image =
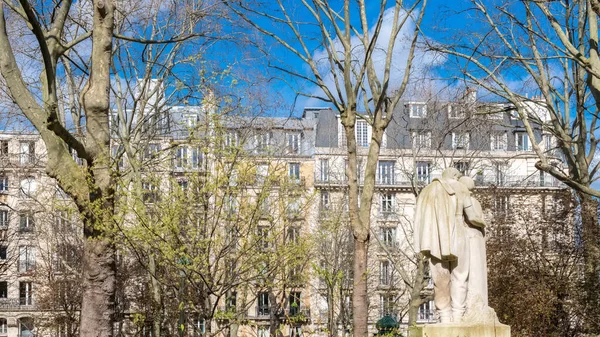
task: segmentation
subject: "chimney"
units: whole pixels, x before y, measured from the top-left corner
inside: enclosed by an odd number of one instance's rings
[[[477,98],[477,89],[468,87],[465,92],[464,99],[466,103],[475,103]]]

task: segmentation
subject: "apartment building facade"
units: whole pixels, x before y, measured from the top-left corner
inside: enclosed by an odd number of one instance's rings
[[[257,117],[239,117],[220,120],[217,126],[202,108],[172,107],[160,121],[154,135],[133,151],[115,139],[111,150],[122,176],[132,175],[134,164],[141,168],[140,191],[142,203],[155,214],[166,211],[171,193],[187,192],[199,182],[206,192],[207,180],[224,181],[206,201],[218,207],[221,218],[211,220],[215,229],[210,261],[219,267],[218,255],[234,256],[244,263],[260,265],[262,271],[243,272],[238,262],[228,273],[225,267],[211,269],[222,279],[248,277],[245,285],[221,282],[202,301],[204,310],[186,306],[185,320],[170,323],[176,327],[184,323],[190,336],[214,333],[244,336],[325,336],[334,328],[341,335],[348,334],[351,320],[352,238],[349,231],[345,169],[347,165],[344,133],[337,112],[326,108],[307,108],[301,118]],[[499,213],[508,214],[515,203],[545,208],[565,187],[535,168],[536,156],[531,150],[531,141],[509,107],[499,104],[486,106],[487,114],[475,115],[480,108],[464,102],[415,102],[402,102],[386,131],[378,164],[371,225],[372,231],[368,275],[370,310],[369,315],[370,331],[376,333],[375,322],[384,316],[392,316],[402,323],[407,321],[406,275],[414,268],[412,260],[412,212],[419,189],[441,174],[443,169],[453,166],[476,181],[478,195],[488,196],[486,216],[492,224]],[[77,281],[69,270],[77,267],[79,227],[76,216],[68,200],[53,180],[44,174],[44,146],[37,135],[0,133],[0,227],[3,243],[0,247],[0,258],[3,262],[0,283],[0,336],[73,336],[77,330],[68,323],[76,320],[77,306],[69,302],[64,280]],[[151,309],[143,304],[149,293],[142,277],[126,285],[126,293],[135,294],[123,307],[123,334],[151,336],[154,316],[137,314]],[[356,125],[360,182],[370,137],[370,125],[359,118]],[[436,318],[431,301],[419,308],[418,322],[434,322]],[[553,151],[553,139],[539,129],[534,137],[549,151]],[[199,203],[203,196],[185,193],[189,204]],[[49,302],[47,294],[60,297],[62,301]],[[125,220],[135,226],[136,217]]]

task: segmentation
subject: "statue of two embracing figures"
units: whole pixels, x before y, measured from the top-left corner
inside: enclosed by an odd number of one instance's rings
[[[470,195],[475,183],[471,178],[464,176],[455,168],[444,169],[441,179],[435,179],[423,189],[417,198],[414,223],[415,251],[424,253],[430,260],[430,268],[434,286],[434,303],[441,323],[490,323],[497,322],[496,314],[488,305],[487,272],[485,242],[484,238],[485,224],[480,203]]]

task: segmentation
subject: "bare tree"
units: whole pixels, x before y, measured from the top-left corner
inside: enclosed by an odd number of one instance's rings
[[[573,231],[573,225],[576,203],[568,189],[549,190],[533,195],[525,191],[519,192],[494,187],[476,190],[477,198],[481,200],[491,221],[486,229],[489,276],[489,288],[491,304],[506,323],[510,325],[513,333],[530,336],[583,336],[584,307],[579,290],[584,280],[581,272],[582,258],[581,250],[577,248],[577,233]],[[514,302],[514,294],[519,294],[520,300]]]
[[[115,286],[114,205],[114,173],[110,151],[111,134],[109,128],[111,77],[111,66],[114,52],[113,37],[145,44],[156,44],[185,40],[194,34],[189,34],[157,40],[130,37],[144,34],[145,30],[129,31],[130,36],[123,35],[122,25],[115,29],[116,14],[114,1],[100,0],[89,2],[79,2],[76,7],[70,0],[53,4],[32,4],[26,1],[3,1],[0,6],[0,69],[11,98],[40,135],[46,146],[48,157],[46,171],[73,200],[82,216],[84,230],[83,267],[83,289],[81,313],[81,335],[109,336],[113,334]],[[28,81],[17,56],[19,51],[13,48],[19,38],[28,39],[33,42],[31,49],[32,60],[38,60],[29,71],[38,72],[40,81]],[[16,36],[17,32],[11,29],[15,23],[31,30],[30,34]],[[91,43],[91,53],[86,55],[76,48],[83,43]],[[80,167],[70,152],[76,152],[76,157],[86,162]],[[69,97],[66,109],[63,105],[62,93]],[[66,80],[66,91],[60,86],[63,75]],[[71,122],[65,117],[68,110],[71,116]],[[76,83],[86,83],[82,88]]]
[[[250,25],[282,46],[293,56],[308,66],[309,72],[305,74],[280,65],[273,66],[291,77],[298,78],[318,88],[318,93],[300,93],[330,103],[339,111],[347,142],[348,166],[346,173],[348,177],[350,221],[354,238],[354,280],[352,297],[353,315],[353,335],[365,337],[368,333],[367,268],[368,245],[370,238],[371,207],[373,198],[378,157],[384,132],[391,119],[392,113],[403,95],[410,78],[417,39],[418,28],[422,21],[426,1],[416,1],[411,4],[396,2],[390,7],[387,1],[381,1],[377,13],[368,13],[365,1],[344,1],[339,8],[328,1],[302,1],[300,7],[307,15],[301,19],[294,17],[297,9],[290,3],[279,0],[271,13],[250,8],[245,2],[225,3]],[[358,120],[366,121],[372,129],[365,169],[364,182],[361,189],[357,174],[358,152],[355,126]],[[401,60],[403,71],[402,78],[397,85],[392,82],[395,48],[404,48],[408,55],[407,60]],[[391,33],[388,39],[381,36],[381,30],[387,13],[391,13]],[[314,39],[324,50],[324,59],[319,59],[312,47]],[[409,27],[408,21],[416,26],[404,42],[401,34],[404,28]],[[382,69],[377,70],[374,53],[381,53]],[[317,29],[308,33],[304,29],[311,26]],[[372,30],[368,24],[375,18],[375,26]],[[290,38],[285,37],[287,33],[291,34]],[[266,19],[271,25],[265,24]]]
[[[598,88],[600,81],[598,69],[600,61],[597,51],[598,31],[597,1],[561,1],[545,2],[539,1],[513,2],[495,5],[473,0],[473,21],[487,28],[469,30],[469,37],[457,37],[465,44],[431,45],[432,49],[444,51],[451,59],[461,63],[462,78],[508,101],[520,121],[539,160],[535,166],[540,170],[546,172],[575,190],[582,210],[581,232],[586,274],[585,292],[588,299],[587,326],[592,331],[598,331],[597,319],[600,278],[600,229],[598,225],[598,204],[594,197],[600,196],[600,191],[592,186],[598,177],[599,162],[597,158],[597,125],[600,97]],[[554,162],[555,150],[560,151],[567,166],[564,170]],[[541,139],[536,136],[536,125],[551,134],[552,138]],[[528,92],[535,96],[529,97]]]

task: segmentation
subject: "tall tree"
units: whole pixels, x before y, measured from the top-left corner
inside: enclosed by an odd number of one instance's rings
[[[86,85],[81,94],[82,105],[85,112],[86,126],[85,138],[70,132],[59,118],[59,101],[57,93],[57,66],[59,59],[65,52],[91,35],[86,32],[67,42],[64,33],[72,2],[64,1],[55,6],[51,17],[44,19],[28,1],[0,3],[0,70],[10,91],[11,97],[39,133],[46,146],[48,159],[46,170],[73,199],[84,218],[84,253],[83,300],[81,312],[81,334],[85,336],[111,336],[113,327],[115,280],[115,252],[113,242],[103,235],[111,225],[114,197],[114,189],[110,166],[109,102],[110,74],[114,18],[114,5],[112,1],[98,0],[93,2],[93,30],[90,75]],[[10,8],[10,15],[20,16],[31,30],[43,61],[43,66],[40,71],[41,88],[38,92],[28,86],[24,79],[12,48],[6,21],[7,14],[4,8]],[[84,168],[78,167],[68,149],[74,149],[80,158],[85,159],[87,164]],[[39,92],[41,99],[36,98]]]
[[[128,26],[125,20],[120,20],[117,29],[115,23],[117,17],[121,19],[139,9],[136,3],[115,10],[116,3],[111,0],[96,0],[88,2],[35,2],[7,0],[0,2],[0,71],[8,89],[10,97],[40,135],[45,144],[48,157],[46,171],[73,200],[83,219],[83,289],[80,322],[82,336],[111,336],[113,332],[115,291],[115,246],[113,241],[114,227],[115,171],[110,149],[111,136],[109,119],[111,107],[111,71],[114,49],[113,38],[149,45],[180,42],[197,35],[182,30],[176,37],[169,37],[170,30],[156,39],[145,39],[146,28]],[[27,45],[28,54],[19,49],[22,40],[31,41]],[[181,19],[181,24],[194,29],[194,21]],[[151,2],[150,6],[167,10],[157,2]],[[154,26],[153,32],[160,30],[156,21],[149,20]],[[77,163],[76,158],[84,160],[84,166]],[[33,73],[40,78],[33,80],[29,77]],[[180,17],[199,18],[191,14]],[[65,101],[60,100],[65,96],[69,98]],[[118,3],[123,7],[128,3]]]
[[[498,3],[478,0],[472,0],[471,10],[473,26],[466,29],[468,36],[453,37],[453,41],[462,41],[454,44],[429,44],[432,49],[444,52],[460,66],[462,79],[507,100],[528,136],[538,160],[536,167],[566,184],[575,191],[580,205],[581,223],[581,245],[584,257],[586,280],[584,289],[588,305],[586,325],[590,333],[600,331],[597,318],[600,314],[597,303],[600,298],[600,230],[598,224],[598,203],[596,198],[600,196],[600,191],[592,185],[598,178],[600,163],[597,159],[598,112],[600,108],[600,57],[598,53],[598,2],[593,0],[569,1],[515,1]],[[564,170],[554,162],[558,150],[567,166]],[[536,126],[554,137],[550,138],[536,137]]]
[[[338,6],[334,1],[303,1],[299,4],[291,1],[280,0],[263,6],[268,10],[260,10],[250,2],[224,2],[251,26],[281,46],[294,58],[308,67],[308,74],[277,63],[271,64],[277,69],[290,76],[301,80],[317,88],[317,92],[299,94],[309,96],[331,104],[339,112],[345,134],[348,163],[346,173],[348,177],[350,222],[354,239],[352,310],[353,314],[353,335],[363,337],[368,335],[367,261],[371,224],[371,209],[375,187],[375,178],[378,159],[384,133],[391,119],[392,113],[405,92],[412,70],[419,28],[427,0],[410,2],[381,0],[377,6],[362,0],[354,2],[346,0]],[[356,127],[357,121],[366,121],[372,130],[368,145],[364,177],[364,183],[358,180],[358,156],[363,142],[357,144]],[[402,68],[401,80],[396,77],[394,66]],[[397,54],[398,49],[406,52],[405,60]],[[384,27],[389,30],[389,37],[383,34]],[[408,38],[401,35],[408,30]],[[294,17],[300,12],[302,17]],[[374,21],[374,27],[369,26]]]

